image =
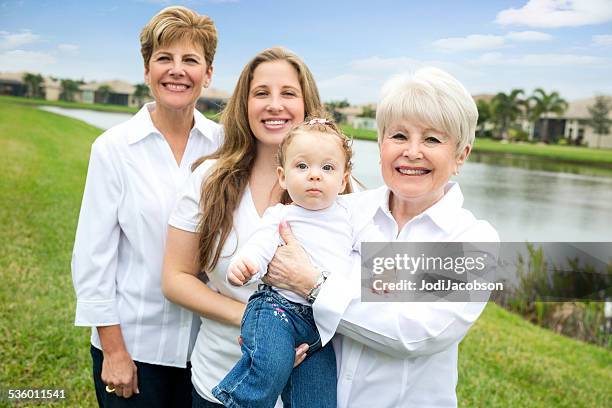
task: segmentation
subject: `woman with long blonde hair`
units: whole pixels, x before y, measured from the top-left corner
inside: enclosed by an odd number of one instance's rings
[[[248,239],[259,226],[264,212],[269,207],[279,203],[282,193],[276,174],[276,155],[279,145],[291,127],[303,121],[308,114],[321,109],[319,94],[311,73],[301,59],[287,49],[276,47],[259,52],[243,69],[235,89],[221,117],[225,132],[225,141],[219,151],[200,159],[170,220],[164,267],[163,290],[168,299],[201,315],[203,323],[192,355],[192,374],[194,406],[219,406],[218,401],[212,394],[212,390],[240,358],[241,351],[237,341],[240,334],[240,325],[247,301],[255,287],[234,287],[227,282],[226,273],[231,257]],[[202,272],[208,280],[209,287],[199,277]]]

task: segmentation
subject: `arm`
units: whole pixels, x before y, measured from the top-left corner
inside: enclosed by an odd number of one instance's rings
[[[246,306],[240,302],[220,294],[210,289],[197,277],[198,269],[197,257],[198,251],[198,238],[197,233],[185,231],[174,227],[169,226],[164,262],[162,282],[162,290],[165,296],[171,301],[203,316],[224,323],[239,326]]]
[[[360,267],[359,257],[355,256],[353,266],[352,279],[346,279],[340,274],[332,274],[323,285],[313,307],[316,322],[323,341],[328,341],[336,331],[379,351],[401,358],[408,358],[437,353],[463,338],[470,326],[478,317],[487,303],[403,303],[399,302],[361,303],[360,298],[360,289],[359,285]],[[268,279],[275,278],[274,285],[281,284],[302,295],[311,288],[308,276],[313,276],[312,266],[296,260],[295,254],[284,253],[279,256],[293,259],[282,259],[272,262]],[[287,241],[295,241],[289,229],[281,228],[281,236]]]
[[[249,270],[247,280],[245,284],[250,284],[262,278],[267,272],[268,265],[272,258],[279,243],[278,227],[284,212],[284,207],[281,203],[275,206],[268,208],[264,214],[262,224],[253,234],[233,258],[227,272],[228,281],[232,272],[236,272],[237,267],[244,276],[245,271]]]
[[[116,272],[120,230],[118,219],[118,205],[120,201],[122,187],[119,173],[112,163],[111,153],[101,140],[93,144],[73,251],[72,264],[72,276],[77,298],[75,325],[97,327],[104,357],[101,377],[103,382],[116,390],[116,395],[128,398],[134,392],[138,393],[138,385],[136,367],[124,344],[116,302]]]

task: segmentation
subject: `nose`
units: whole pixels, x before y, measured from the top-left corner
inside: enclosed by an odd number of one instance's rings
[[[421,149],[421,144],[417,141],[412,142],[412,141],[407,143],[404,147],[404,151],[402,152],[402,156],[406,157],[410,160],[417,160],[423,158],[423,155]]]
[[[183,76],[184,74],[184,69],[183,64],[181,60],[174,60],[169,72],[170,75],[175,76]]]
[[[284,108],[280,95],[272,94],[271,95],[269,100],[269,104],[266,106],[267,111],[274,112],[278,112],[283,110]]]
[[[321,173],[319,169],[314,166],[311,166],[309,172],[309,180],[312,181],[320,181],[321,179]]]

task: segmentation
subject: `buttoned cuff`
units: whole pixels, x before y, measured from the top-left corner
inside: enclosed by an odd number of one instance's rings
[[[107,300],[78,300],[77,303],[75,321],[75,326],[86,326],[90,327],[105,326],[120,324],[119,314],[116,305],[116,299],[109,299]]]

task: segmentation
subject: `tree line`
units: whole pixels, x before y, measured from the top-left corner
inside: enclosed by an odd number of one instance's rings
[[[41,74],[25,73],[22,78],[23,82],[26,87],[26,97],[41,99],[45,99],[45,79]],[[60,90],[59,99],[64,101],[75,102],[77,93],[80,91],[80,86],[86,84],[85,80],[60,79]],[[110,85],[100,85],[95,91],[95,99],[97,103],[108,104],[111,95],[114,91]],[[140,83],[135,85],[133,96],[136,100],[138,105],[142,106],[145,100],[150,97],[150,92],[148,87],[145,83]],[[52,81],[58,79],[50,77]]]

